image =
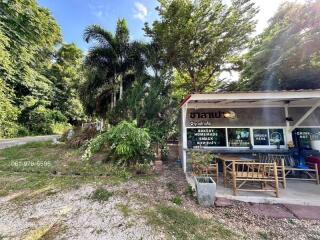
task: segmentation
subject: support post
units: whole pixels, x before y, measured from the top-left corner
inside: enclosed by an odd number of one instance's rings
[[[292,142],[293,142],[292,134],[292,130],[290,128],[290,122],[287,120],[286,121],[286,135],[287,143]],[[289,105],[290,104],[286,103],[284,108],[285,112],[285,118],[287,119],[289,117],[289,112],[288,107],[289,109]]]
[[[186,120],[187,111],[187,107],[186,105],[182,107],[182,115],[181,113],[182,121],[182,164],[184,172],[188,171],[187,170],[187,158],[186,154],[187,144],[187,137]]]

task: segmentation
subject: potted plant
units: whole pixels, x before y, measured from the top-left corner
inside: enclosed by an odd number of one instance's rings
[[[198,202],[201,206],[208,207],[212,206],[214,205],[216,189],[216,184],[212,178],[207,176],[200,176],[203,174],[203,170],[207,168],[212,160],[213,157],[210,153],[192,152],[191,155],[193,171],[194,176],[195,174],[195,179],[196,191]]]

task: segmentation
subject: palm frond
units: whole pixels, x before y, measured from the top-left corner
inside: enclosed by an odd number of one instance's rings
[[[83,37],[86,42],[88,43],[93,40],[98,42],[101,46],[107,47],[116,48],[117,43],[116,42],[114,35],[110,32],[102,28],[101,26],[97,25],[93,25],[89,26],[85,29]]]

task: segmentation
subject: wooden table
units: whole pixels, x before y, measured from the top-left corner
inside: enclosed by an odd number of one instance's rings
[[[247,162],[255,160],[251,158],[247,158],[237,155],[215,155],[216,158],[222,161],[223,165],[223,175],[224,187],[228,186],[227,185],[227,170],[232,171],[232,164],[234,161],[238,162],[240,161]]]

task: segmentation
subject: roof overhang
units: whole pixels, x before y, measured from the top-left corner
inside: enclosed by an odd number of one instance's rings
[[[182,103],[181,102],[181,107],[196,108],[217,108],[222,107],[226,108],[231,107],[282,107],[286,106],[291,107],[310,107],[315,105],[320,99],[320,90],[301,90],[297,91],[283,91],[261,92],[229,92],[206,94],[192,94],[186,97]]]

